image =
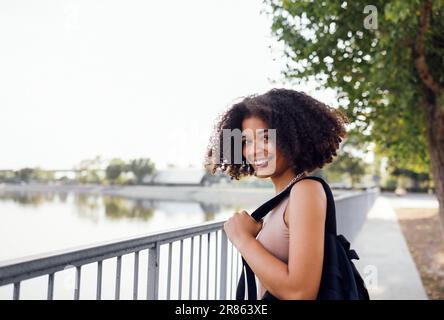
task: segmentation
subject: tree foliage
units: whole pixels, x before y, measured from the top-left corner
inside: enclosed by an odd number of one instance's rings
[[[129,171],[133,173],[136,178],[138,184],[141,184],[145,176],[154,172],[155,168],[155,164],[148,158],[138,158],[140,159],[135,159],[130,161],[128,167]]]
[[[346,175],[349,177],[352,185],[354,187],[359,183],[361,178],[366,172],[366,164],[361,158],[353,156],[351,153],[344,151],[340,152],[335,161],[328,165],[325,170],[328,173],[339,176]]]
[[[112,182],[115,183],[122,173],[126,171],[126,165],[124,161],[120,159],[116,158],[115,158],[110,161],[110,162],[106,168],[105,173],[106,171],[106,178]]]
[[[418,74],[415,60],[417,56],[416,43],[423,1],[417,0],[371,1],[377,10],[377,29],[366,29],[363,22],[370,13],[363,13],[368,1],[285,1],[266,0],[268,12],[272,17],[272,32],[284,45],[284,55],[287,61],[287,66],[284,74],[287,78],[298,82],[315,79],[320,88],[332,88],[337,91],[339,107],[353,122],[349,135],[357,135],[361,141],[375,141],[377,145],[377,152],[387,155],[391,161],[401,167],[419,172],[427,172],[431,169],[426,136],[426,114],[423,100],[427,93],[423,82]],[[434,1],[430,21],[430,27],[425,35],[426,49],[426,57],[432,77],[438,83],[444,83],[444,1]]]

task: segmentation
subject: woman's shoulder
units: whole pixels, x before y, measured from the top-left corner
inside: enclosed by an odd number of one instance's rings
[[[293,185],[290,191],[289,199],[290,203],[295,202],[299,203],[302,202],[310,202],[314,200],[316,201],[325,202],[327,201],[327,195],[325,187],[326,185],[328,189],[328,185],[323,178],[316,177],[312,176],[308,176],[303,178],[299,181]]]
[[[290,195],[293,193],[300,191],[298,190],[311,191],[324,191],[324,186],[326,185],[328,186],[327,182],[322,178],[321,177],[313,176],[307,176],[302,178],[292,186],[290,193]]]

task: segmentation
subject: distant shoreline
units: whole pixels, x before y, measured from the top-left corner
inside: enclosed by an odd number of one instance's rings
[[[36,184],[0,184],[0,193],[4,192],[8,193],[17,192],[43,192],[66,193],[72,193],[94,195],[106,195],[123,197],[133,199],[156,200],[193,201],[211,204],[218,204],[231,205],[235,204],[245,206],[256,205],[269,199],[275,194],[273,188],[258,188],[231,186],[214,185],[209,187],[199,186],[167,186],[155,185],[119,186],[111,186],[80,184],[75,185]]]

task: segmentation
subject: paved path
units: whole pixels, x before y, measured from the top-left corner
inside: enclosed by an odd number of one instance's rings
[[[394,208],[399,207],[437,207],[438,203],[434,196],[424,195],[410,195],[400,198],[384,194],[377,199],[366,220],[361,231],[352,244],[352,248],[356,249],[361,259],[355,263],[361,274],[365,278],[368,285],[371,299],[427,299],[418,271],[410,254],[395,213]]]

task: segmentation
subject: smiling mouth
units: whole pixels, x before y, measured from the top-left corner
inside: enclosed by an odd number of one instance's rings
[[[269,161],[273,159],[273,156],[269,156],[271,157],[258,159],[253,162],[254,167],[259,168],[267,167],[269,162]]]

